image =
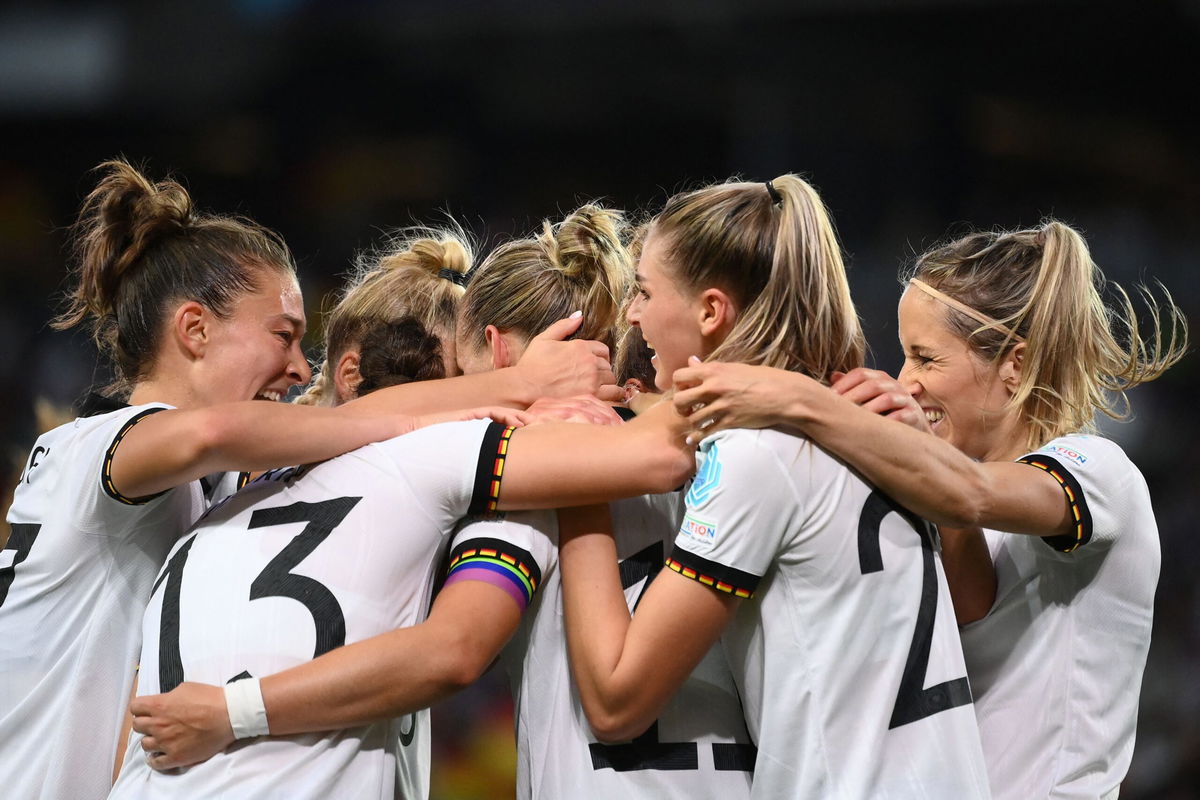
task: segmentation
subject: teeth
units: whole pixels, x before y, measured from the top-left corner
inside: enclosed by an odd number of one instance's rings
[[[944,411],[932,409],[925,409],[925,415],[928,422],[932,424],[941,421],[945,415]]]
[[[270,390],[265,390],[256,395],[256,398],[273,402],[278,402],[282,399],[283,395],[281,392]]]

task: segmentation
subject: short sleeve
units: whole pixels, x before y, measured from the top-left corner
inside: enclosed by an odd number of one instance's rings
[[[1071,534],[1042,538],[1045,544],[1060,552],[1069,553],[1081,548],[1110,545],[1119,535],[1123,526],[1124,506],[1131,502],[1131,491],[1142,482],[1140,473],[1117,444],[1101,437],[1085,435],[1071,435],[1055,439],[1036,451],[1021,456],[1017,461],[1044,471],[1058,483],[1063,491],[1075,523]]]
[[[112,462],[116,452],[123,439],[134,426],[148,416],[169,409],[164,405],[131,407],[129,415],[115,414],[112,422],[113,426],[119,426],[110,436],[107,447],[104,452],[99,475],[101,488],[108,497],[122,504],[131,506],[144,505],[165,494],[168,490],[145,496],[133,498],[126,497],[117,490],[111,475]],[[107,430],[110,426],[106,426],[106,432],[101,435],[109,435]]]
[[[508,443],[514,429],[488,420],[473,420],[430,426],[376,445],[382,450],[409,482],[418,497],[428,499],[430,504],[438,506],[441,513],[453,519],[494,512],[497,507]]]
[[[493,519],[468,519],[461,524],[452,542],[444,586],[467,580],[483,581],[501,588],[513,598],[522,612],[528,607],[543,581],[557,563],[557,520],[555,511],[515,511]]]
[[[719,433],[704,442],[697,456],[697,472],[685,498],[685,513],[670,556],[665,565],[685,577],[696,580],[717,590],[745,598],[752,597],[760,580],[776,558],[783,544],[783,537],[796,506],[794,486],[762,431],[735,430]]]

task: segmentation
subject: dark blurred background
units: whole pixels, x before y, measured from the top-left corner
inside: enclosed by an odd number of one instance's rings
[[[311,320],[357,250],[379,242],[387,229],[454,216],[488,245],[595,197],[627,209],[653,209],[676,190],[734,174],[760,179],[801,171],[820,189],[838,223],[876,366],[893,371],[900,365],[895,335],[896,271],[917,252],[963,226],[1028,226],[1051,214],[1082,228],[1106,275],[1126,285],[1162,280],[1196,326],[1200,287],[1193,275],[1200,249],[1200,131],[1196,120],[1200,0],[1131,3],[892,0],[642,0],[410,0],[406,1],[230,0],[113,3],[77,1],[0,4],[0,428],[0,448],[18,463],[35,436],[35,397],[68,406],[101,372],[83,335],[52,333],[46,326],[65,275],[64,230],[93,181],[88,169],[118,153],[145,164],[153,178],[176,172],[203,208],[244,213],[282,232],[297,256]],[[1143,689],[1138,748],[1122,799],[1196,797],[1200,779],[1200,595],[1194,585],[1200,546],[1192,541],[1198,515],[1197,358],[1192,355],[1161,380],[1133,393],[1135,420],[1105,427],[1143,468],[1155,499],[1164,552],[1155,634]],[[434,794],[436,798],[511,796],[511,710],[495,677],[441,714]]]

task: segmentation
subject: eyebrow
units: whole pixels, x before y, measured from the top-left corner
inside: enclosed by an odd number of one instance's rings
[[[282,320],[289,324],[302,335],[306,329],[306,325],[305,320],[285,313],[283,314],[277,315],[276,320]]]
[[[634,278],[636,282],[640,284],[646,282],[646,277],[639,272],[635,272]]]

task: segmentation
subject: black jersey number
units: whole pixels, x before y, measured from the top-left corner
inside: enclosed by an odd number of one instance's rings
[[[15,576],[16,567],[28,557],[31,548],[41,528],[41,524],[29,523],[13,523],[11,527],[10,536],[8,541],[0,553],[13,552],[12,561],[8,565],[0,568],[0,607],[4,603]]]
[[[893,729],[972,702],[968,681],[965,676],[925,688],[924,684],[929,660],[938,600],[938,589],[931,531],[926,523],[876,489],[868,496],[861,513],[858,528],[858,548],[861,571],[863,575],[883,571],[880,543],[880,529],[885,517],[894,511],[909,524],[920,539],[922,550],[922,584],[916,624],[888,729]]]
[[[698,744],[694,742],[660,742],[658,738],[658,724],[657,719],[645,732],[628,743],[614,744],[589,743],[593,770],[612,769],[618,772],[642,770],[698,770]],[[664,563],[664,545],[660,539],[620,562],[619,571],[623,589],[628,589],[641,580],[645,582],[634,604],[634,611]],[[712,743],[715,769],[753,771],[755,749],[750,745],[732,743]]]
[[[289,597],[305,605],[312,615],[316,631],[313,659],[345,643],[345,618],[339,603],[331,591],[317,580],[290,572],[302,561],[340,524],[359,501],[361,497],[344,497],[316,503],[299,502],[286,506],[257,510],[252,513],[248,528],[253,529],[302,522],[308,523],[266,566],[251,584],[249,595],[251,601],[267,597]],[[183,570],[195,538],[194,534],[171,558],[154,587],[166,580],[160,621],[159,672],[161,693],[170,691],[184,681],[179,645],[179,601]]]

